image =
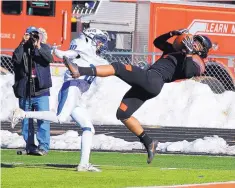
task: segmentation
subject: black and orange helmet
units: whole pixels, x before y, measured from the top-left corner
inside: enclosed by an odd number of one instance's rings
[[[202,49],[196,52],[200,57],[205,58],[207,57],[209,51],[212,47],[212,43],[210,39],[206,36],[204,35],[195,35],[193,36],[194,40],[194,41],[198,41],[202,46]]]

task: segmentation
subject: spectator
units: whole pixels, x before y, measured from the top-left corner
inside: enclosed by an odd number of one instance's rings
[[[38,29],[41,40],[41,43],[46,44],[47,42],[48,37],[47,34],[46,30],[42,28],[40,28]]]
[[[29,27],[26,31],[20,44],[13,53],[12,62],[14,67],[15,79],[15,84],[13,85],[13,89],[16,97],[19,98],[19,104],[20,108],[28,111],[32,110],[39,111],[45,111],[49,110],[49,101],[50,89],[49,89],[52,85],[50,69],[50,62],[52,62],[52,57],[50,49],[48,46],[40,41],[39,33],[37,28],[33,27]],[[50,125],[48,121],[37,121],[37,125],[38,127],[37,132],[38,148],[34,143],[34,128],[29,125],[29,120],[25,119],[22,123],[22,134],[26,144],[25,150],[17,152],[17,154],[46,155],[48,152],[50,144]],[[31,79],[31,90],[29,90],[29,82]],[[29,62],[32,62],[32,65],[30,66]],[[31,59],[33,61],[28,61]],[[32,67],[30,72],[30,67]]]

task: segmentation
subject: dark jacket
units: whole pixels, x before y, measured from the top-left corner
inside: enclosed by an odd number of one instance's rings
[[[39,96],[45,94],[43,93],[48,93],[49,95],[49,89],[52,85],[51,75],[50,70],[50,64],[53,60],[50,49],[46,44],[45,44],[40,43],[41,47],[40,49],[35,49],[32,53],[32,63],[35,68],[36,74],[36,78],[32,79],[33,80],[33,84],[32,86],[33,90],[31,89],[31,96]],[[13,67],[14,65],[15,80],[15,84],[13,85],[13,89],[16,97],[19,98],[24,98],[29,96],[29,74],[30,76],[29,66],[28,61],[29,63],[29,56],[25,47],[26,46],[20,44],[15,50],[13,53],[12,61]]]

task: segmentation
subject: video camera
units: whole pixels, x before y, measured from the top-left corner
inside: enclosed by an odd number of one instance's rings
[[[39,40],[39,32],[37,31],[33,31],[29,33],[30,37],[26,43],[25,44],[26,48],[30,48],[32,51],[35,47],[34,46],[35,42]]]

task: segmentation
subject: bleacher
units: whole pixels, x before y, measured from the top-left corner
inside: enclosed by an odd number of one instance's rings
[[[97,9],[100,4],[100,1],[73,1],[72,7],[72,11],[73,17],[75,17],[79,18],[81,16],[94,14],[95,13]]]

